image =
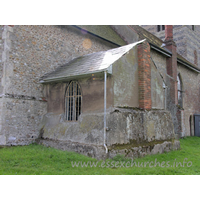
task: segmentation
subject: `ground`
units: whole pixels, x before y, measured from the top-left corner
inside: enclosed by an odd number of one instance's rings
[[[4,147],[0,148],[0,175],[17,174],[37,174],[35,175],[52,174],[64,175],[73,174],[90,174],[97,175],[105,174],[126,175],[159,174],[200,174],[200,137],[187,137],[180,140],[181,146],[180,150],[167,153],[148,156],[132,160],[131,159],[127,159],[121,156],[117,156],[111,160],[98,160],[81,155],[77,153],[58,150],[56,149],[36,144],[32,144],[27,146]]]

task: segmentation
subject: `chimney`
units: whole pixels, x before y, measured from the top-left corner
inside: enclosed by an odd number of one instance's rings
[[[165,25],[165,41],[173,40],[173,25]]]
[[[138,48],[138,79],[139,97],[139,108],[149,110],[152,108],[151,91],[151,70],[150,51],[150,47],[149,43],[145,41],[141,44],[139,44],[137,50]]]
[[[178,104],[177,87],[177,58],[176,45],[174,41],[173,40],[173,25],[165,25],[165,38],[164,42],[166,46],[165,47],[169,50],[171,51],[172,55],[169,59],[168,57],[166,62],[167,70],[167,74],[171,76],[173,79],[170,80],[170,98],[172,103],[176,105]]]

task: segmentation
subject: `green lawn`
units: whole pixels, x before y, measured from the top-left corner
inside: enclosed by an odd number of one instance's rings
[[[32,144],[28,146],[23,146],[0,148],[0,175],[31,174],[41,175],[46,174],[64,175],[71,174],[92,174],[96,175],[107,174],[122,174],[126,175],[153,174],[170,174],[168,175],[177,174],[200,174],[200,138],[196,137],[188,137],[180,140],[181,144],[181,149],[178,151],[173,151],[168,153],[149,156],[143,158],[139,158],[134,160],[126,159],[121,156],[117,156],[112,160],[100,161],[72,152],[63,151],[42,146],[43,145]],[[81,167],[84,161],[89,167]],[[97,167],[92,167],[89,165],[93,163],[97,165]],[[78,166],[78,167],[72,165],[75,161]],[[184,159],[185,161],[184,168],[183,165]],[[140,166],[138,168],[138,161]],[[181,167],[179,161],[182,165]]]

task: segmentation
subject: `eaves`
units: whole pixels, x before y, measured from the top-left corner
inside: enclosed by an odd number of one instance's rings
[[[151,48],[164,55],[168,57],[171,57],[172,55],[172,53],[161,48],[151,43],[149,43]],[[194,71],[200,73],[200,69],[198,69],[189,64],[185,62],[179,58],[177,58],[177,62]]]
[[[159,52],[160,53],[161,53],[166,56],[169,57],[173,56],[171,55],[173,54],[169,51],[163,49],[151,43],[149,43],[151,48]]]
[[[178,62],[183,65],[192,70],[198,73],[200,73],[200,69],[195,68],[192,66],[186,63],[182,60],[178,58],[177,57],[177,62]]]

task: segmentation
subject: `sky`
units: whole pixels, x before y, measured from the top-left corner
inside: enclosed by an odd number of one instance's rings
[[[88,25],[144,25],[169,24],[173,25],[178,24],[180,25],[185,24],[195,25],[199,24],[197,20],[199,19],[198,13],[199,13],[197,2],[192,0],[184,5],[184,3],[180,4],[180,1],[175,1],[169,0],[165,2],[156,0],[146,1],[148,0],[139,1],[129,0],[117,1],[109,0],[93,1],[89,0],[79,1],[75,0],[70,2],[61,0],[54,1],[40,0],[28,1],[22,0],[14,1],[13,0],[1,2],[0,21],[2,25],[73,25],[77,24]]]

